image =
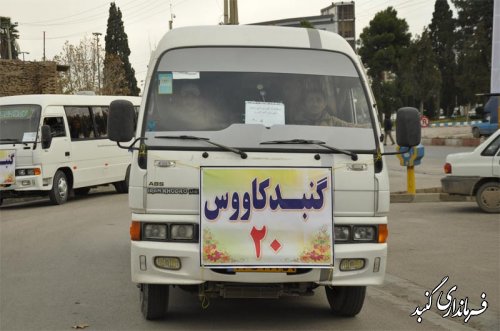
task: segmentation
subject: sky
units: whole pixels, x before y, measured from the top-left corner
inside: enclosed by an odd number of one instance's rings
[[[22,52],[30,52],[23,57],[28,61],[40,61],[43,57],[43,33],[45,30],[45,55],[48,60],[61,53],[64,42],[76,45],[85,37],[95,38],[91,33],[96,32],[102,33],[100,45],[104,46],[104,37],[106,30],[110,0],[0,0],[0,16],[10,17],[12,22],[18,22],[18,29],[20,36],[18,43]],[[129,58],[135,71],[141,89],[147,70],[150,55],[162,37],[167,32],[171,14],[175,15],[173,27],[197,25],[217,25],[223,20],[223,0],[114,0],[122,12],[125,31],[128,37],[131,54]],[[408,24],[412,35],[421,34],[425,26],[431,23],[435,0],[355,0],[356,24],[357,38],[376,13],[392,6],[397,10],[399,18],[404,18]],[[320,10],[330,5],[333,1],[319,0],[238,0],[239,24],[245,24],[296,17],[320,15]]]

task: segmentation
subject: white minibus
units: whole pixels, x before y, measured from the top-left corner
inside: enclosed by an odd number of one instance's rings
[[[110,102],[117,99],[127,99],[138,110],[141,101],[140,97],[106,96],[74,95],[24,95],[0,97],[0,200],[36,195],[48,195],[52,204],[64,204],[72,193],[83,195],[88,193],[91,187],[113,183],[119,193],[128,193],[128,179],[132,153],[117,147],[115,143],[108,139],[107,126]]]
[[[133,152],[129,192],[131,214],[131,279],[140,286],[142,313],[146,319],[164,318],[168,308],[170,287],[174,286],[198,294],[204,308],[212,297],[237,298],[276,298],[286,295],[311,295],[320,288],[324,288],[333,314],[353,317],[360,312],[365,298],[366,286],[383,284],[387,260],[387,220],[390,198],[388,170],[383,154],[383,136],[368,81],[358,57],[348,43],[337,34],[313,29],[257,26],[206,26],[174,29],[166,34],[152,55],[147,76],[143,103],[139,112],[135,144],[127,144],[135,135],[133,106],[125,101],[114,101],[110,107],[109,138]],[[398,110],[397,137],[399,146],[417,146],[420,140],[420,125],[418,111],[412,107]]]

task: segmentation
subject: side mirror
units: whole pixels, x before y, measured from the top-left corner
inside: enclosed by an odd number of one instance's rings
[[[109,139],[116,142],[127,142],[131,140],[134,136],[134,127],[135,113],[133,104],[129,101],[125,100],[116,100],[111,102],[110,107],[108,121],[107,126]]]
[[[41,130],[41,141],[42,149],[46,149],[50,148],[51,143],[52,139],[51,131],[50,126],[46,125],[42,125]]]
[[[419,111],[415,108],[411,107],[404,107],[397,110],[396,127],[396,140],[398,145],[404,147],[411,147],[419,145],[421,140],[421,130],[420,115]]]

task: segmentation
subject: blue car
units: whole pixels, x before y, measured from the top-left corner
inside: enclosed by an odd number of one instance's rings
[[[488,136],[495,132],[498,128],[498,111],[500,95],[491,95],[484,108],[484,114],[482,123],[472,124],[472,131],[473,137],[478,138],[482,136]]]

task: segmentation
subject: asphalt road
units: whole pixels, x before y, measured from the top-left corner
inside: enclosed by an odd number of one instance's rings
[[[364,309],[356,318],[351,319],[331,317],[323,290],[318,291],[313,297],[285,298],[277,300],[212,300],[207,309],[202,309],[197,297],[175,289],[170,293],[170,318],[157,322],[147,322],[142,317],[139,306],[139,291],[130,280],[130,270],[128,230],[130,218],[126,196],[109,192],[92,193],[87,197],[75,199],[62,206],[50,206],[46,200],[3,206],[0,210],[0,330],[69,330],[74,326],[88,326],[87,330],[235,330],[442,330],[499,330],[500,223],[497,215],[484,214],[472,203],[403,203],[390,205],[389,262],[385,286],[368,288]],[[446,275],[450,278],[443,288],[446,293],[454,284],[459,288],[453,294],[456,299],[468,297],[470,309],[480,309],[482,291],[487,294],[488,308],[483,314],[472,318],[466,325],[461,318],[442,318],[443,313],[433,308],[422,315],[423,320],[420,325],[411,314],[417,307],[423,307],[427,302],[424,292],[433,290]]]

